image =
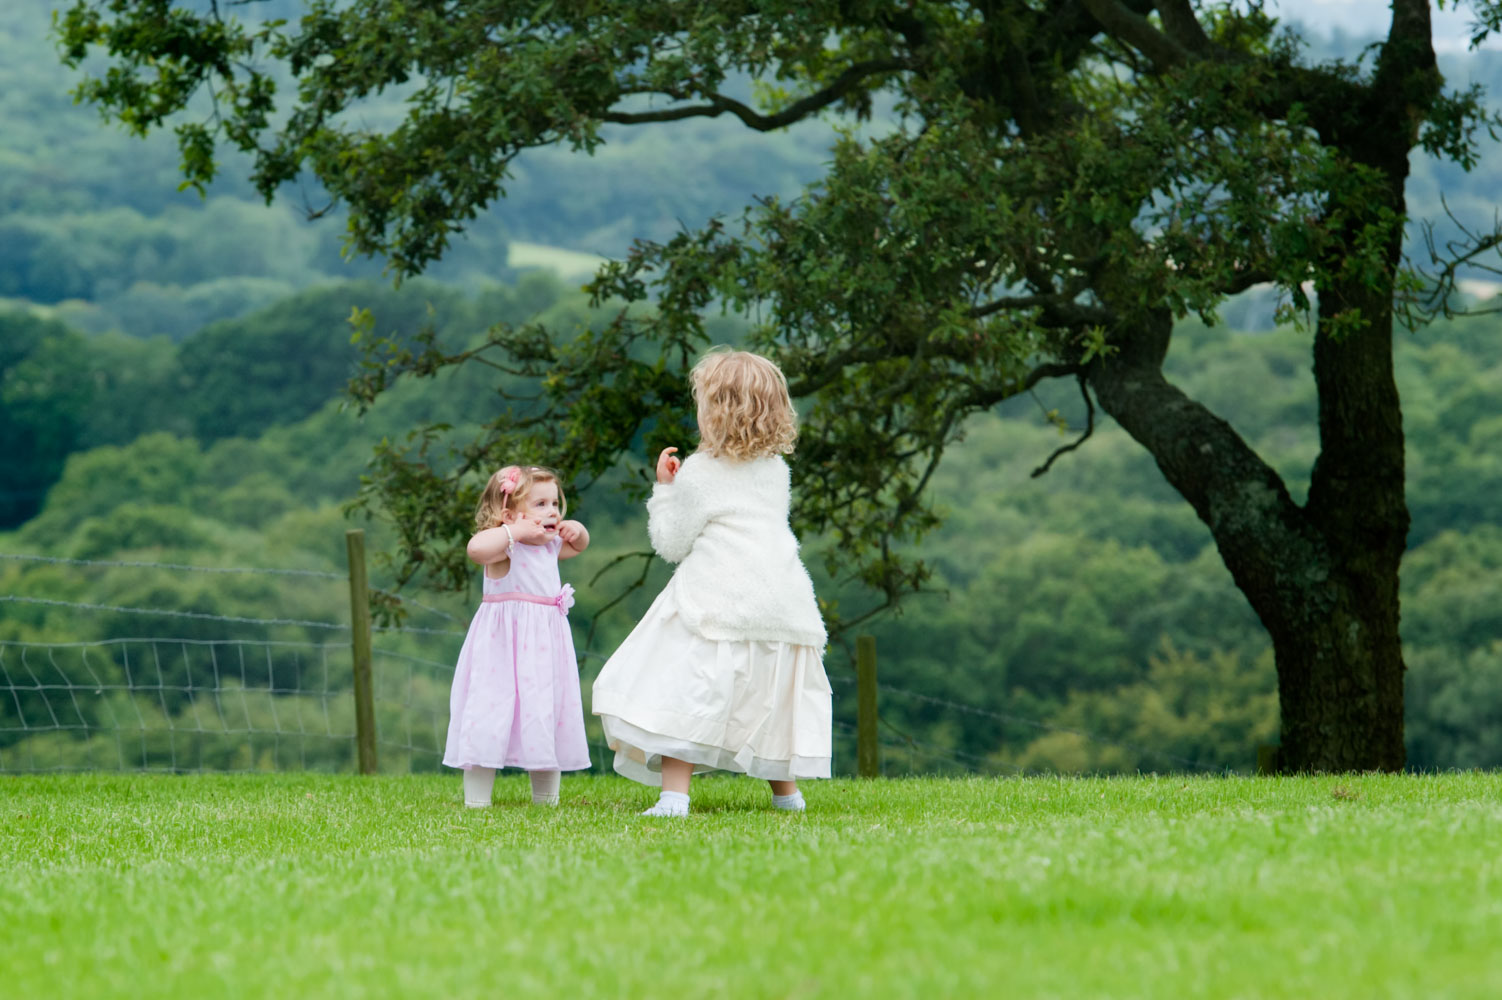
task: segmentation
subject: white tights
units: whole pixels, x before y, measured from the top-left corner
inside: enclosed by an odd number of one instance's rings
[[[532,800],[534,804],[556,805],[559,800],[559,793],[561,778],[561,772],[557,770],[528,771],[532,793]]]
[[[473,767],[463,770],[464,801],[467,807],[478,808],[491,805],[495,772],[493,768]],[[533,804],[558,804],[561,773],[557,770],[528,771],[532,792]]]

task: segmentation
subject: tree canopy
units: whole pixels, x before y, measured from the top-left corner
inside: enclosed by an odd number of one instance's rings
[[[972,421],[965,440],[949,450],[930,487],[945,521],[921,543],[934,576],[900,613],[867,623],[878,641],[887,765],[896,770],[1158,771],[1196,767],[1247,771],[1277,726],[1276,683],[1269,641],[1217,556],[1209,532],[1119,428],[1105,424],[1090,445],[1037,481],[1027,474],[1062,437],[1025,397]],[[495,390],[485,369],[471,366],[438,379],[404,381],[357,420],[334,389],[318,412],[291,423],[273,420],[283,387],[249,380],[236,436],[200,445],[188,440],[172,394],[175,344],[110,337],[113,352],[84,381],[118,370],[124,376],[90,412],[63,473],[34,518],[0,537],[0,553],[183,564],[343,570],[344,503],[353,496],[374,444],[426,419],[453,422],[452,441],[468,441]],[[1472,404],[1502,377],[1502,318],[1460,319],[1399,343],[1396,360],[1414,461],[1408,467],[1415,526],[1403,573],[1408,760],[1414,768],[1487,767],[1502,764],[1502,651],[1494,641],[1502,618],[1502,463],[1482,445],[1497,419]],[[1318,449],[1306,338],[1290,328],[1256,335],[1191,325],[1167,365],[1173,381],[1228,416],[1287,479],[1303,480]],[[343,619],[348,595],[340,580],[260,581],[237,574],[191,574],[141,567],[60,566],[0,557],[0,592],[53,600],[216,613],[252,618]],[[574,613],[585,683],[654,596],[648,588],[607,609],[630,565],[599,573],[641,543],[644,512],[607,489],[569,496],[596,538],[588,557],[567,564],[580,599]],[[73,645],[128,635],[329,641],[318,629],[199,622],[45,605],[8,603],[0,617],[0,640]],[[52,716],[6,654],[22,703],[0,698],[0,766],[118,766],[115,725],[137,718],[134,708],[83,699],[97,738],[51,730]],[[463,301],[412,281],[401,292],[431,294],[441,336],[463,343],[493,320],[579,309],[578,293],[538,278]],[[393,696],[425,722],[446,712],[447,675],[462,635],[383,633],[377,643],[428,662],[433,686]],[[412,626],[452,628],[429,607],[463,619],[476,595],[407,586]],[[285,305],[249,319],[236,331],[250,357],[281,341],[274,319],[294,311]],[[836,699],[837,760],[853,761],[854,698]],[[77,356],[56,348],[29,356],[43,381],[69,377]],[[819,572],[824,539],[806,543],[820,593],[846,603],[862,596]],[[852,692],[849,640],[832,645],[825,662],[838,693]],[[203,766],[272,766],[237,737]],[[348,766],[344,742],[333,757],[302,757],[288,744],[271,757],[283,766]],[[1044,405],[1073,414],[1078,394],[1062,383],[1038,390]],[[191,682],[204,700],[218,683],[208,663],[194,660]],[[375,553],[395,549],[395,532],[380,521],[367,525]],[[329,289],[331,302],[368,296],[380,315],[377,288]],[[131,348],[167,352],[156,382]],[[91,679],[69,655],[56,658],[80,686]],[[137,695],[146,719],[161,711],[156,691]],[[152,766],[171,766],[170,743],[151,746]],[[266,726],[296,710],[285,704],[264,706]],[[441,750],[413,757],[413,767],[436,768]],[[371,578],[388,588],[392,567],[375,562]],[[348,341],[336,328],[325,331],[331,349]],[[383,733],[405,728],[401,717],[382,719]],[[65,692],[53,691],[54,711],[73,704]],[[188,729],[202,706],[182,705]],[[653,566],[648,583],[660,584],[667,567]],[[17,729],[18,710],[37,730]],[[50,324],[48,336],[79,335]],[[307,313],[323,306],[294,298]]]
[[[831,109],[861,118],[887,100],[896,124],[880,135],[844,134],[823,180],[795,200],[762,199],[741,217],[640,246],[591,285],[597,300],[627,303],[609,326],[572,335],[533,325],[495,329],[487,345],[455,353],[428,337],[378,347],[360,390],[368,402],[397,376],[492,357],[515,387],[541,385],[541,399],[518,398],[450,468],[434,468],[421,449],[386,448],[369,491],[398,514],[410,568],[451,569],[473,473],[522,453],[547,458],[584,479],[605,474],[629,449],[684,443],[692,436],[684,370],[706,343],[705,313],[728,307],[754,318],[746,343],[779,359],[806,411],[798,474],[798,527],[831,538],[828,571],[874,588],[882,608],[923,584],[930,570],[902,547],[936,523],[926,486],[970,417],[1051,377],[1069,377],[1143,446],[1212,532],[1224,560],[1271,635],[1277,655],[1287,767],[1401,767],[1402,657],[1397,631],[1397,571],[1407,532],[1401,414],[1390,361],[1393,320],[1421,309],[1423,288],[1400,264],[1409,150],[1420,147],[1471,168],[1487,118],[1477,89],[1447,92],[1433,56],[1427,0],[1395,0],[1387,36],[1361,62],[1316,61],[1262,9],[1180,1],[724,3],[310,0],[297,22],[242,22],[157,1],[81,0],[58,17],[65,59],[79,66],[95,46],[111,54],[107,71],[85,77],[78,93],[140,132],[175,123],[188,184],[209,182],[222,144],[252,157],[251,181],[267,199],[309,171],[348,212],[350,244],[412,275],[442,256],[457,232],[504,191],[513,161],[539,146],[597,150],[602,127],[728,116],[766,133]],[[1167,381],[1162,371],[1176,317],[1213,317],[1228,295],[1269,282],[1312,321],[1321,446],[1304,503],[1230,425]],[[386,128],[362,120],[360,103],[393,87],[405,92],[406,115]],[[295,95],[278,107],[280,72],[296,80]],[[214,101],[208,117],[184,116],[207,92]],[[829,609],[836,626],[864,615]]]

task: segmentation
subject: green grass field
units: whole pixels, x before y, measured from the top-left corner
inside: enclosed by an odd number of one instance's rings
[[[1502,774],[1432,776],[832,781],[807,785],[810,811],[802,817],[771,813],[764,784],[739,779],[699,779],[688,820],[645,820],[634,815],[653,795],[618,778],[566,777],[558,810],[524,807],[525,777],[498,780],[495,808],[463,810],[457,777],[79,775],[0,778],[0,995],[8,997],[1117,997],[1495,997],[1502,994]]]

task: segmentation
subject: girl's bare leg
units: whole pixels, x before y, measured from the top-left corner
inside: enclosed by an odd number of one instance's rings
[[[668,817],[687,816],[689,808],[689,790],[693,769],[692,763],[669,757],[664,757],[661,762],[662,790],[658,802],[650,808],[644,811],[641,815],[653,817]]]
[[[805,801],[797,786],[796,780],[779,781],[768,780],[773,794],[773,806],[778,810],[794,812],[803,812],[805,808]]]
[[[677,792],[685,795],[689,793],[693,767],[691,763],[673,758],[663,757],[661,762],[662,788],[667,791]]]

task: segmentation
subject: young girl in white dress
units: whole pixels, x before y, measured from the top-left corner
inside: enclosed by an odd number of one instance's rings
[[[459,656],[451,692],[451,716],[443,764],[464,770],[464,803],[470,807],[490,806],[496,768],[517,767],[529,771],[533,804],[558,804],[560,772],[591,767],[585,732],[576,654],[566,614],[573,601],[573,589],[560,581],[558,561],[576,556],[589,545],[589,534],[580,522],[562,519],[567,505],[556,473],[538,466],[509,466],[494,474],[485,486],[476,514],[477,532],[466,546],[469,558],[483,567],[483,597]]]
[[[593,686],[592,712],[600,717],[617,773],[663,790],[645,816],[687,815],[692,774],[719,768],[769,780],[775,807],[799,812],[805,807],[797,779],[829,777],[831,762],[831,690],[821,662],[827,634],[789,522],[790,476],[783,455],[793,452],[797,421],[782,371],[768,359],[746,352],[718,352],[707,355],[692,371],[691,382],[698,409],[700,449],[680,463],[669,447],[657,458],[657,484],[648,503],[649,535],[656,553],[679,567],[640,622],[605,665]]]

